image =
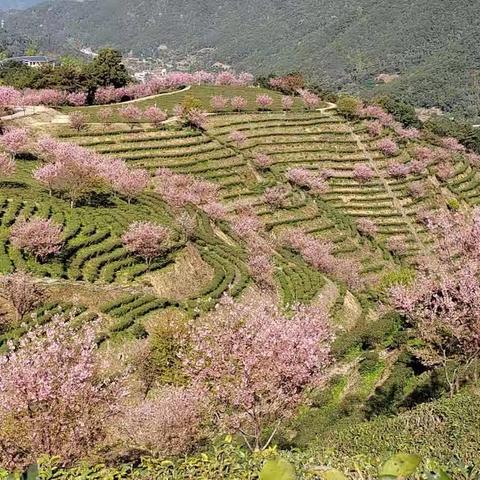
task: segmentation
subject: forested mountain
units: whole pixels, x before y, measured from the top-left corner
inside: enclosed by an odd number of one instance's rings
[[[395,2],[380,0],[248,0],[241,2],[230,0],[207,0],[200,2],[188,0],[91,0],[84,2],[68,1],[44,3],[30,10],[9,14],[5,24],[10,31],[24,33],[50,51],[70,47],[97,47],[109,45],[138,54],[155,56],[174,51],[179,56],[212,47],[212,61],[219,61],[260,74],[302,69],[323,86],[368,92],[373,89],[392,92],[423,106],[438,106],[448,111],[467,113],[472,117],[477,115],[480,92],[480,57],[476,43],[480,29],[480,3],[467,0],[452,1],[438,0],[399,0]],[[376,86],[375,77],[381,73],[400,74],[399,78],[386,85]]]
[[[25,9],[33,6],[40,3],[45,0],[0,0],[0,11],[14,9]]]

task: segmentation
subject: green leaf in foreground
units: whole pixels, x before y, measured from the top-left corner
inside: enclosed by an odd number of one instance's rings
[[[287,461],[283,459],[275,459],[267,461],[261,471],[259,476],[260,480],[296,480],[296,476],[294,466]]]
[[[321,475],[322,480],[347,480],[346,476],[341,472],[338,470],[334,469],[323,472]]]
[[[416,455],[407,454],[403,453],[399,453],[388,459],[385,463],[381,468],[379,473],[381,477],[386,479],[390,478],[407,477],[415,472],[417,468],[421,461],[420,457]]]

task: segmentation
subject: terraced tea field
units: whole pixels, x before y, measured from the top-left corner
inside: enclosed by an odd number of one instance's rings
[[[267,234],[274,240],[286,229],[296,227],[320,239],[334,242],[334,256],[359,261],[362,275],[367,281],[379,278],[428,248],[429,238],[416,216],[421,208],[454,199],[474,205],[480,202],[479,173],[468,165],[459,161],[453,178],[442,184],[435,180],[434,166],[422,174],[396,180],[387,174],[388,160],[377,147],[377,141],[369,136],[362,122],[348,122],[332,108],[314,112],[221,114],[209,117],[208,129],[203,132],[172,126],[165,129],[121,125],[90,125],[87,130],[76,133],[64,127],[56,133],[64,140],[74,142],[102,154],[124,159],[132,166],[145,168],[153,175],[161,167],[216,183],[220,189],[221,200],[231,214],[247,201],[263,221]],[[104,339],[127,335],[135,337],[146,335],[144,324],[147,319],[171,309],[196,314],[213,306],[222,294],[239,295],[253,283],[249,273],[247,245],[233,233],[228,221],[211,221],[204,213],[188,207],[199,221],[195,239],[184,238],[175,213],[151,190],[130,204],[112,195],[96,204],[70,209],[65,201],[48,195],[30,176],[38,161],[19,159],[15,180],[3,183],[0,192],[0,268],[3,273],[24,268],[66,289],[86,288],[91,294],[83,295],[84,315],[101,315],[109,319]],[[325,301],[339,322],[349,325],[370,313],[364,292],[349,292],[345,285],[313,269],[298,255],[286,248],[276,247],[273,255],[278,295],[286,306],[298,302]],[[8,239],[9,228],[18,218],[30,218],[36,215],[52,219],[63,225],[66,243],[61,255],[52,261],[40,263],[14,249]],[[169,226],[174,233],[168,254],[149,266],[126,251],[121,242],[121,235],[132,221],[147,219]],[[328,191],[318,196],[292,185],[283,206],[274,208],[265,200],[264,193],[269,187],[289,185],[285,173],[295,166],[318,172],[329,170]],[[403,258],[392,256],[386,246],[388,238],[403,238],[409,248]],[[362,184],[354,179],[354,167],[366,163],[376,172],[371,182]],[[360,235],[355,222],[363,218],[374,220],[379,232],[372,238]],[[409,184],[418,179],[429,185],[428,195],[415,199],[409,192]],[[273,158],[273,164],[266,170],[256,169],[253,160],[260,152]],[[413,143],[403,147],[396,161],[410,162]],[[228,139],[232,131],[244,132],[246,140],[240,147]],[[158,286],[173,281],[178,284],[179,294]],[[182,276],[182,262],[192,263],[192,271]],[[190,285],[190,273],[196,280]],[[53,305],[62,303],[53,298]]]
[[[201,108],[207,111],[212,111],[211,102],[211,96],[223,96],[230,99],[236,96],[242,97],[247,101],[246,110],[251,111],[257,110],[256,99],[258,95],[268,95],[273,99],[272,110],[279,111],[282,109],[281,104],[281,94],[277,92],[258,87],[228,86],[194,85],[175,91],[169,92],[143,99],[132,101],[136,106],[143,110],[154,105],[166,111],[171,112],[175,105],[182,103],[186,97],[193,97],[198,101]],[[93,106],[79,108],[85,114],[86,114],[90,122],[101,122],[99,112],[106,108],[111,110],[112,114],[109,122],[115,123],[123,120],[117,112],[119,108],[115,105],[108,105],[106,106]],[[300,99],[296,98],[293,105],[293,110],[302,110],[303,105]],[[61,109],[65,114],[78,109],[75,107],[65,107]],[[232,111],[231,106],[227,106],[225,111]]]

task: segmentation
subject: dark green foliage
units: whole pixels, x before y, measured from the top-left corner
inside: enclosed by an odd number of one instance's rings
[[[405,409],[409,409],[421,403],[427,402],[440,397],[446,390],[446,385],[440,372],[435,370],[429,371],[424,367],[420,361],[411,355],[404,352],[399,356],[392,369],[388,378],[381,386],[377,387],[374,393],[368,400],[365,406],[366,417],[370,418],[381,415],[394,415]]]
[[[421,123],[418,118],[414,107],[406,102],[399,100],[389,96],[384,96],[374,99],[374,102],[382,106],[385,110],[393,115],[396,120],[406,126],[411,127],[420,127]]]
[[[339,335],[336,339],[333,345],[333,351],[336,357],[340,358],[346,355],[347,353],[356,348],[364,350],[370,350],[379,346],[388,347],[392,345],[396,337],[401,330],[402,321],[399,315],[395,313],[389,313],[384,315],[377,320],[368,323],[364,318],[360,319],[353,329]]]
[[[340,3],[336,0],[303,0],[299,1],[247,0],[240,4],[232,0],[196,2],[167,0],[162,3],[160,17],[158,0],[145,0],[139,6],[137,0],[95,0],[87,2],[49,2],[36,8],[36,14],[22,13],[11,15],[7,23],[9,31],[30,38],[46,50],[67,50],[73,44],[90,46],[96,50],[107,45],[147,56],[160,56],[165,61],[184,59],[186,53],[198,54],[198,64],[212,64],[219,60],[226,60],[238,69],[250,70],[257,75],[268,75],[271,71],[282,75],[296,69],[309,74],[310,79],[324,88],[367,93],[385,93],[413,104],[428,107],[433,106],[473,117],[478,116],[478,70],[480,65],[476,40],[479,32],[479,3],[468,0],[449,2],[442,0],[387,1],[355,0]],[[399,78],[385,85],[377,85],[374,78],[381,73],[400,74]],[[207,46],[213,48],[215,55],[199,51]],[[158,50],[159,42],[169,47],[167,51]]]
[[[357,115],[358,111],[361,106],[361,102],[358,98],[348,95],[341,95],[337,101],[337,107],[338,111],[348,119],[353,119]]]
[[[87,72],[90,74],[93,85],[100,87],[113,86],[117,88],[125,86],[131,78],[122,62],[122,56],[119,51],[109,48],[105,48],[99,52],[98,56],[94,60],[88,67]]]
[[[426,129],[436,135],[455,138],[466,147],[480,154],[480,129],[472,127],[471,123],[464,122],[443,116],[432,116],[425,124]]]
[[[361,375],[370,373],[375,370],[378,364],[379,360],[379,356],[377,352],[369,351],[371,352],[367,352],[362,356],[359,367],[359,372]]]
[[[39,71],[20,62],[12,61],[6,61],[0,65],[0,79],[2,83],[13,86],[18,89],[31,88],[39,78]]]
[[[8,61],[0,65],[0,82],[20,89],[31,88],[35,89],[54,88],[69,91],[86,91],[92,96],[91,101],[96,87],[111,86],[119,87],[124,86],[130,81],[130,77],[122,61],[122,56],[118,51],[111,49],[103,49],[91,63],[73,62],[68,61],[60,66],[43,66],[39,68],[34,68],[15,61]]]
[[[319,456],[328,451],[335,452],[335,463],[340,464],[357,455],[365,455],[367,459],[385,457],[399,451],[416,452],[420,455],[430,455],[433,451],[440,462],[450,464],[455,457],[468,461],[478,460],[478,447],[480,440],[480,418],[477,413],[480,406],[480,398],[477,394],[465,392],[451,399],[445,399],[422,405],[411,411],[390,418],[380,417],[370,421],[341,427],[323,437],[318,445]]]

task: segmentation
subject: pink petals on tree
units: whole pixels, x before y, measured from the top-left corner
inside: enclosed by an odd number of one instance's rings
[[[27,220],[19,220],[11,227],[10,240],[15,247],[34,255],[37,260],[45,260],[48,256],[58,254],[62,248],[63,242],[63,233],[62,226],[57,224],[51,219],[34,218]]]
[[[143,258],[148,265],[156,258],[166,251],[167,247],[167,243],[170,237],[170,230],[166,227],[149,222],[134,222],[122,236],[122,241],[126,249],[132,253]]]
[[[2,465],[14,468],[21,468],[36,462],[41,455],[60,456],[65,463],[72,462],[90,453],[93,446],[104,440],[108,422],[117,412],[122,393],[119,384],[100,378],[98,364],[96,360],[96,341],[94,329],[90,328],[79,330],[69,326],[61,318],[55,318],[45,326],[37,327],[19,340],[18,349],[11,344],[7,353],[2,356],[0,363],[0,416],[2,427],[8,422],[10,428],[0,428],[0,461]]]
[[[315,172],[307,169],[301,168],[290,168],[286,173],[286,177],[289,182],[298,186],[303,187],[310,189],[313,193],[320,194],[325,193],[328,189],[328,185],[325,180],[324,176],[320,173]]]
[[[325,375],[325,370],[330,361],[330,345],[332,338],[327,315],[323,309],[312,307],[297,307],[290,319],[280,312],[275,302],[265,295],[244,304],[235,303],[231,298],[224,298],[216,310],[191,324],[191,343],[184,361],[185,370],[194,385],[205,389],[210,400],[216,408],[218,425],[228,430],[232,429],[242,435],[251,449],[267,446],[261,443],[262,433],[269,425],[276,431],[276,422],[290,417],[303,399],[304,392],[307,387],[321,384]]]

